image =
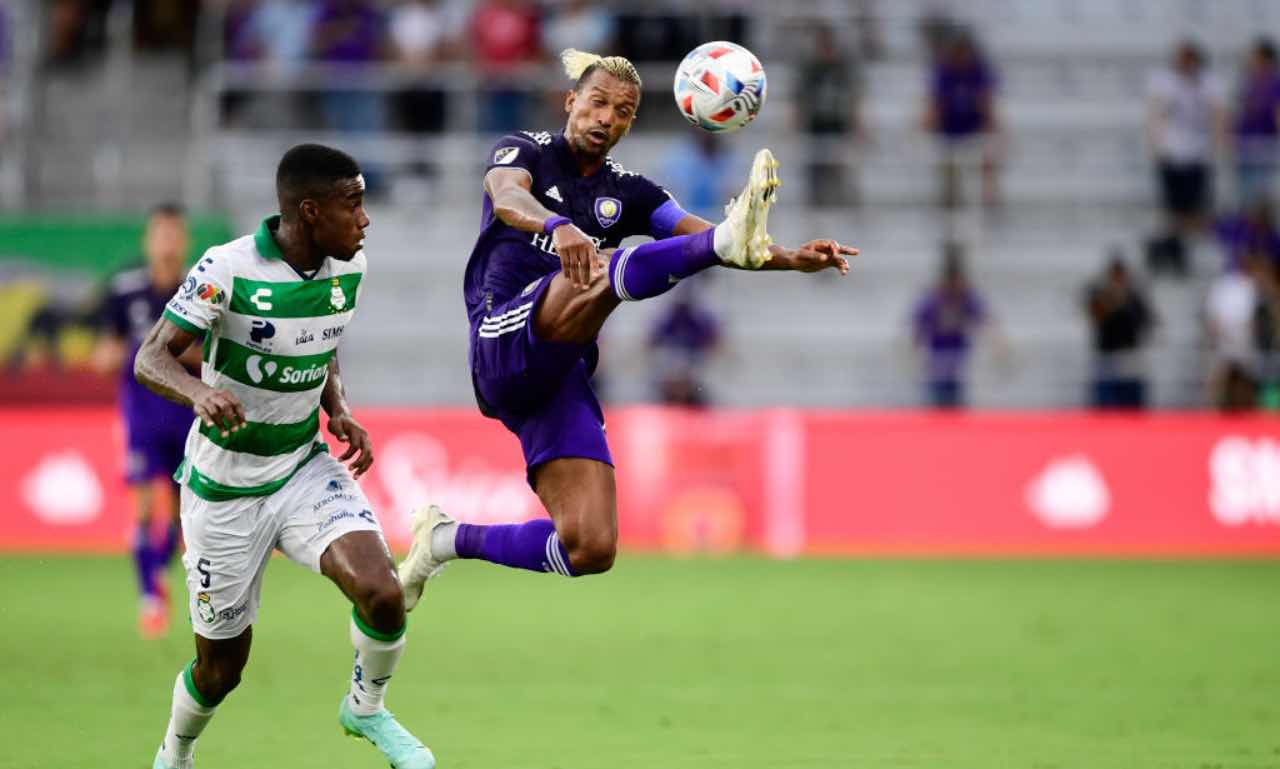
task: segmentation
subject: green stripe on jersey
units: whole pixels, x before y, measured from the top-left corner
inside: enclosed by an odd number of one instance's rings
[[[205,337],[205,331],[191,322],[181,317],[167,308],[163,311],[162,316],[186,332],[198,337]]]
[[[230,312],[261,317],[290,318],[305,318],[320,317],[354,310],[357,288],[363,275],[357,272],[324,279],[305,281],[275,282],[253,280],[234,276],[230,307]]]
[[[213,443],[226,450],[261,456],[276,456],[293,452],[315,439],[319,426],[318,407],[307,419],[294,423],[275,424],[256,422],[246,422],[236,431],[223,438],[221,427],[208,427],[201,422],[200,433]]]
[[[256,486],[242,487],[225,485],[213,480],[202,474],[186,460],[174,476],[179,483],[184,482],[196,495],[205,500],[215,502],[226,501],[244,497],[267,496],[282,488],[306,463],[316,456],[329,450],[324,442],[317,442],[306,456],[295,467],[282,477],[276,480]]]
[[[255,351],[228,339],[224,338],[218,341],[214,366],[215,370],[240,383],[261,389],[276,392],[299,392],[314,389],[324,383],[329,362],[334,354],[332,350],[314,355],[294,356],[272,355]]]

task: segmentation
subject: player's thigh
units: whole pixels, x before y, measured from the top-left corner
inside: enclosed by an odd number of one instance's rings
[[[616,486],[614,467],[600,460],[577,457],[561,457],[539,465],[533,472],[534,489],[555,523],[558,536],[566,548],[571,551],[580,546],[597,549],[614,547],[617,539]]]
[[[556,281],[555,276],[547,275],[533,282],[517,296],[494,307],[472,326],[470,358],[476,391],[487,410],[507,414],[527,414],[537,409],[554,395],[567,375],[595,350],[592,344],[555,341],[540,337],[534,332],[531,316]]]
[[[211,501],[200,498],[184,485],[180,492],[181,521],[186,548],[183,559],[189,596],[190,619],[195,635],[212,640],[223,640],[237,637],[255,621],[260,601],[262,577],[277,535],[274,524],[262,512],[266,497],[245,497],[222,501]]]
[[[308,462],[268,502],[268,513],[280,520],[279,536],[276,545],[289,559],[318,573],[322,573],[321,558],[332,543],[352,532],[369,532],[376,536],[386,559],[391,559],[381,528],[366,497],[345,466],[328,453],[321,453]]]
[[[619,306],[620,301],[612,289],[606,270],[595,278],[589,288],[585,290],[575,287],[563,273],[555,273],[550,279],[550,283],[534,313],[533,331],[538,337],[549,341],[585,344],[595,340],[609,316]],[[607,253],[601,255],[608,261]]]

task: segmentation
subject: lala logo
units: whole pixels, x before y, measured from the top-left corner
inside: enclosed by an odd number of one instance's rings
[[[607,228],[613,225],[619,220],[622,208],[621,203],[618,199],[610,197],[602,197],[596,199],[594,207],[595,216],[602,227]]]

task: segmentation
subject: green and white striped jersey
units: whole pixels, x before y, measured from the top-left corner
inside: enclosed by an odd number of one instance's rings
[[[358,302],[367,261],[362,250],[349,262],[328,258],[314,276],[305,280],[285,260],[271,232],[278,227],[278,216],[264,220],[256,233],[208,250],[167,305],[163,316],[190,333],[204,336],[202,381],[212,387],[229,390],[243,403],[247,424],[224,439],[219,428],[205,427],[197,417],[191,428],[185,445],[185,459],[174,478],[202,498],[213,501],[270,494],[280,488],[310,457],[327,450],[319,435],[320,402],[331,358]]]

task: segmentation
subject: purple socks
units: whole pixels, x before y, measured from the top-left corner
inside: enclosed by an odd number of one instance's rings
[[[621,300],[634,301],[658,296],[670,290],[679,280],[721,263],[714,249],[714,228],[697,234],[654,241],[614,251],[610,260],[609,277],[615,293]]]
[[[492,563],[539,572],[552,572],[567,576],[575,576],[564,548],[559,540],[552,522],[544,519],[521,524],[484,526],[459,523],[455,537],[455,550],[459,558],[484,560]]]
[[[179,529],[177,523],[171,523],[158,541],[153,541],[149,522],[139,522],[136,526],[131,551],[140,590],[144,598],[158,596],[157,577],[168,565],[177,545]]]

